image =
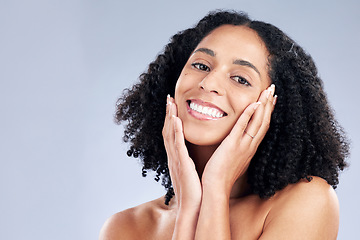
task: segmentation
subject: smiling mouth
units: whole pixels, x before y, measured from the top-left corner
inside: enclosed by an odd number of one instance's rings
[[[192,100],[188,100],[187,102],[190,109],[196,112],[207,116],[213,118],[221,118],[228,115],[227,114],[227,113],[209,103],[201,102],[203,101]]]

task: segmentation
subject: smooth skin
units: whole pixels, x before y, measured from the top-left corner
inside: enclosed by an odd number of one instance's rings
[[[250,193],[247,183],[247,169],[253,156],[269,128],[271,116],[276,103],[275,89],[268,76],[267,51],[264,44],[254,31],[244,26],[235,26],[225,25],[216,29],[201,41],[185,65],[176,85],[175,98],[168,97],[163,133],[169,168],[175,194],[169,206],[164,205],[164,198],[158,199],[116,214],[107,220],[100,233],[100,240],[117,239],[217,239],[336,239],[339,222],[338,200],[334,191],[323,179],[316,177],[310,182],[302,180],[279,191],[269,199],[262,199]],[[226,112],[223,117],[213,120],[198,119],[189,109],[188,101],[207,102]]]

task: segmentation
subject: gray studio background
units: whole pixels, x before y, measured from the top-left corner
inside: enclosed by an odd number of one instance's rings
[[[359,103],[360,5],[358,1],[229,1],[137,1],[127,2],[123,1],[39,0],[28,1],[0,0],[0,212],[0,239],[10,240],[15,239],[96,239],[103,222],[114,213],[164,195],[163,188],[150,177],[141,178],[141,168],[137,161],[126,156],[126,146],[122,142],[122,128],[112,123],[116,100],[124,88],[129,87],[146,68],[172,36],[179,30],[190,27],[210,10],[219,8],[244,10],[253,18],[270,22],[279,27],[300,43],[315,59],[337,118],[344,127],[352,141],[351,167],[341,174],[341,181],[337,190],[341,208],[339,239],[354,239],[358,234],[360,209],[359,178]]]

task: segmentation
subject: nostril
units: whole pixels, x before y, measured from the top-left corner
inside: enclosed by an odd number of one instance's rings
[[[205,92],[219,94],[217,95],[221,95],[221,92],[217,91],[219,90],[214,90],[218,88],[215,86],[210,85],[212,84],[204,84],[204,82],[200,82],[202,83],[198,83],[200,84],[198,85],[200,89],[204,90]]]

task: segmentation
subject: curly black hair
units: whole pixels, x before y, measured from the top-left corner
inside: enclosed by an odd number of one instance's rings
[[[244,26],[254,30],[263,41],[269,53],[269,77],[276,86],[276,90],[278,97],[277,104],[272,116],[270,127],[251,162],[248,171],[248,182],[254,194],[258,194],[262,198],[271,197],[278,190],[282,189],[289,184],[298,182],[301,178],[311,181],[311,176],[318,176],[324,179],[335,188],[338,183],[338,173],[347,166],[345,159],[349,153],[349,146],[343,130],[336,121],[323,89],[323,83],[318,75],[316,66],[310,55],[305,52],[298,44],[276,27],[270,24],[259,21],[250,20],[246,13],[231,11],[214,11],[205,16],[195,27],[179,32],[173,36],[165,48],[149,66],[148,70],[139,77],[140,82],[125,90],[122,97],[118,99],[115,120],[118,124],[127,120],[123,138],[125,142],[130,142],[130,149],[127,154],[136,158],[140,157],[143,164],[143,176],[147,175],[147,170],[152,170],[156,172],[155,181],[162,179],[162,184],[167,191],[164,204],[168,204],[174,194],[167,164],[167,157],[162,136],[162,131],[165,115],[166,94],[174,95],[175,85],[182,70],[189,57],[201,40],[217,27],[226,24]]]

